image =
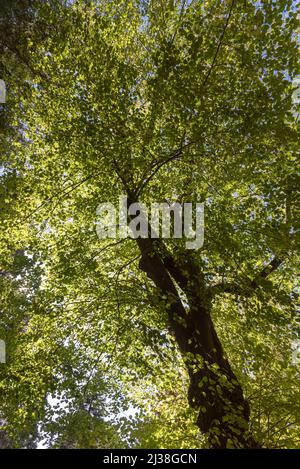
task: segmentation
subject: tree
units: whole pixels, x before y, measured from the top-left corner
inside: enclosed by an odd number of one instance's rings
[[[41,332],[56,344],[67,340],[94,353],[102,346],[117,375],[122,374],[127,387],[137,378],[146,380],[173,364],[179,350],[186,372],[188,403],[197,412],[196,422],[209,447],[260,447],[264,444],[275,445],[269,433],[284,419],[284,445],[296,444],[294,432],[298,409],[291,407],[296,391],[293,384],[277,405],[280,415],[273,416],[266,395],[255,418],[250,419],[251,390],[255,391],[261,378],[263,362],[274,355],[276,365],[263,375],[266,380],[282,371],[285,383],[295,383],[297,369],[291,362],[291,343],[297,335],[295,274],[298,227],[296,219],[296,187],[295,162],[298,149],[299,131],[292,109],[293,78],[299,73],[298,46],[295,38],[298,22],[294,2],[179,1],[153,2],[103,1],[42,4],[38,9],[39,21],[48,23],[49,27],[39,41],[28,39],[26,43],[28,78],[23,84],[23,96],[12,94],[10,104],[15,111],[15,126],[22,126],[23,143],[15,139],[12,166],[23,179],[18,195],[18,230],[25,226],[30,233],[24,243],[31,252],[38,252],[42,263],[44,280],[37,293],[38,303],[32,309],[29,329]],[[205,243],[199,252],[186,249],[185,239],[158,239],[144,238],[117,240],[98,239],[95,230],[95,211],[100,202],[118,203],[120,194],[126,194],[129,204],[142,202],[147,208],[152,201],[205,202]],[[180,387],[179,375],[175,371],[172,387]],[[279,338],[286,350],[280,351]]]

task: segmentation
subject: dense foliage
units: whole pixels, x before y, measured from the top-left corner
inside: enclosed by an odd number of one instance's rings
[[[299,152],[298,113],[292,98],[295,78],[299,73],[297,4],[289,0],[266,1],[236,0],[130,0],[22,1],[5,1],[0,26],[1,74],[7,85],[7,102],[1,105],[0,126],[1,149],[0,336],[7,344],[7,364],[0,364],[0,447],[34,447],[42,443],[48,447],[105,448],[136,447],[157,448],[254,447],[298,448],[300,410],[299,369],[294,348],[299,338],[297,273],[299,237],[297,159]],[[98,204],[111,201],[117,207],[122,194],[147,206],[154,201],[205,202],[205,243],[200,250],[186,250],[185,239],[99,239],[96,230]]]

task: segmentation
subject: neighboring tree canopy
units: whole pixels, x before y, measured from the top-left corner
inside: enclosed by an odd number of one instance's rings
[[[0,447],[33,447],[43,440],[48,447],[89,448],[244,448],[300,448],[299,433],[300,404],[299,371],[293,348],[299,338],[297,277],[299,236],[297,158],[299,151],[298,113],[292,101],[293,79],[299,74],[297,5],[294,1],[176,0],[94,0],[54,1],[6,2],[0,28],[1,72],[7,86],[7,103],[0,105],[1,168],[0,173],[1,207],[0,282],[1,300],[0,337],[7,343],[7,364],[0,364]],[[199,251],[186,249],[186,239],[98,239],[96,207],[106,201],[117,206],[122,193],[132,202],[198,202],[205,202],[205,243]]]

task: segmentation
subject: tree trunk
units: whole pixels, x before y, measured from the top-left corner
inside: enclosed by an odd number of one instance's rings
[[[250,435],[249,428],[249,420],[250,412],[248,402],[244,397],[242,389],[226,357],[212,321],[209,293],[205,285],[202,273],[187,250],[182,256],[176,258],[166,253],[160,240],[138,238],[137,242],[142,255],[140,267],[154,283],[158,289],[160,295],[165,301],[170,328],[174,335],[186,365],[190,380],[188,395],[190,405],[199,410],[197,424],[202,433],[207,435],[208,443],[211,448],[253,448],[259,446]],[[178,286],[186,296],[188,307],[184,307],[178,292]]]

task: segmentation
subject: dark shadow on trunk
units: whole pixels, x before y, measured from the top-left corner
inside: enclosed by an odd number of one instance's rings
[[[184,360],[190,379],[188,395],[189,402],[192,407],[198,409],[197,425],[202,432],[207,435],[208,445],[212,448],[257,448],[261,446],[254,441],[249,431],[249,425],[250,411],[248,402],[243,395],[243,391],[225,355],[213,323],[210,312],[211,308],[209,294],[205,286],[203,275],[189,252],[185,252],[180,256],[176,255],[176,259],[166,252],[160,240],[144,239],[138,238],[137,242],[142,255],[140,263],[140,267],[154,283],[165,302],[170,328],[176,340]],[[184,306],[179,295],[178,286],[184,292],[189,306]]]

